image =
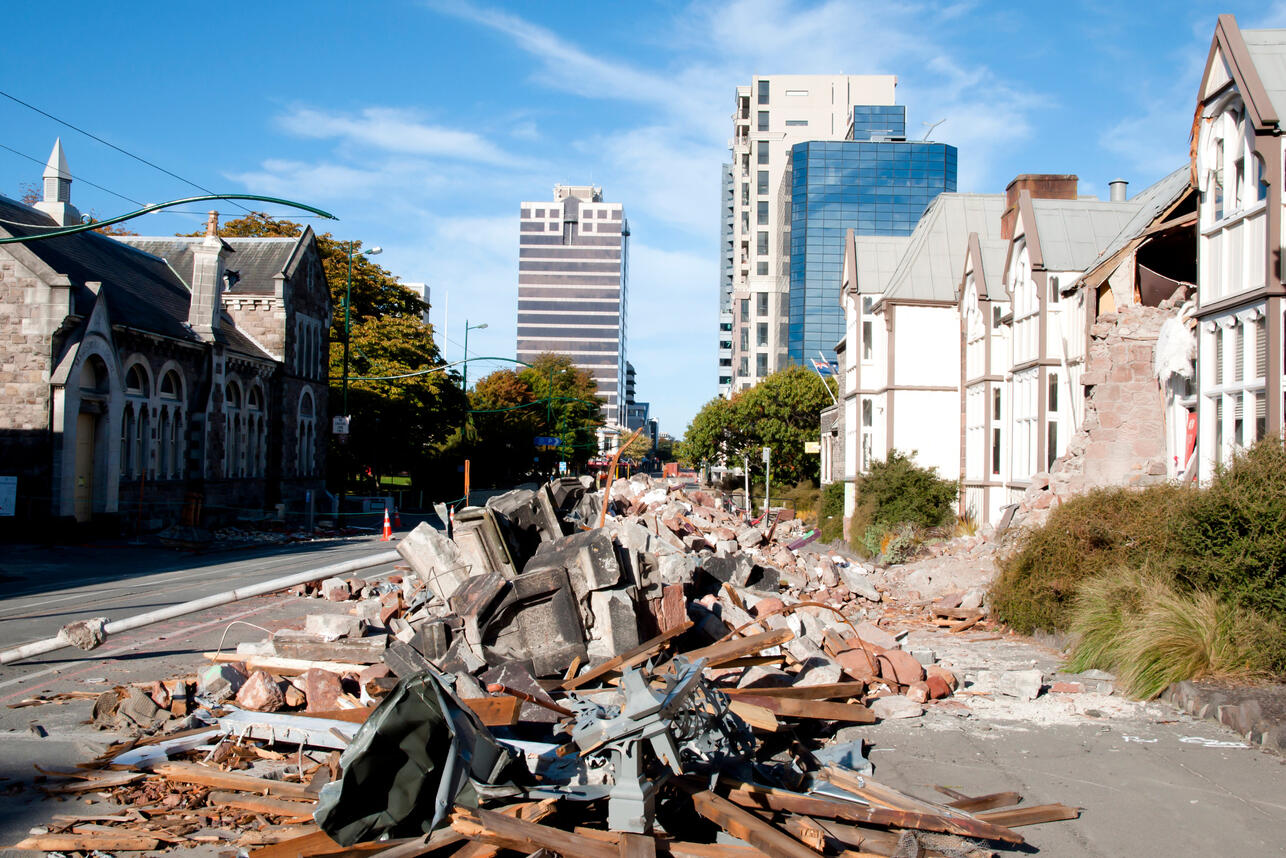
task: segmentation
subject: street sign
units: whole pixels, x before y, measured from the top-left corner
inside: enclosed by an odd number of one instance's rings
[[[349,435],[350,422],[351,418],[347,416],[341,416],[337,415],[332,418],[332,433],[335,435]]]
[[[820,453],[820,441],[805,441],[805,454],[816,454]]]
[[[540,447],[557,447],[562,445],[562,438],[547,436],[536,436],[533,440],[534,445]]]
[[[766,463],[770,461],[771,448],[766,446],[762,448],[762,460]]]

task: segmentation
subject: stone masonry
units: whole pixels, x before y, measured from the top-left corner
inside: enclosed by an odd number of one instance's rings
[[[1161,324],[1176,313],[1173,301],[1164,301],[1158,308],[1127,304],[1117,312],[1101,315],[1092,327],[1083,384],[1086,390],[1083,424],[1069,442],[1067,453],[1055,461],[1049,472],[1035,475],[1014,518],[1014,524],[1037,525],[1044,523],[1051,508],[1065,499],[1102,486],[1145,486],[1163,483],[1167,480],[1166,451],[1163,420],[1164,400],[1153,369],[1153,354]]]

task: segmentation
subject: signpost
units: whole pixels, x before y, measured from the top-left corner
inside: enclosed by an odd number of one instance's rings
[[[764,512],[766,516],[770,508],[770,502],[771,448],[766,446],[762,448],[762,457],[765,464],[765,495]]]

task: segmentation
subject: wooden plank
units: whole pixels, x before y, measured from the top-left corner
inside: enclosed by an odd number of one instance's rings
[[[160,847],[162,841],[157,838],[134,834],[111,834],[100,832],[87,834],[49,834],[30,836],[16,844],[13,848],[57,852],[109,850],[114,851],[150,851]]]
[[[518,724],[522,701],[515,697],[508,696],[481,698],[462,698],[462,702],[476,714],[485,726],[491,727],[502,726],[512,726]]]
[[[244,662],[248,670],[261,670],[280,675],[299,675],[310,669],[326,670],[338,674],[359,673],[365,669],[367,665],[350,663],[285,658],[269,656],[241,656],[234,653],[222,653],[208,652],[203,654],[205,658],[216,663],[229,662]]]
[[[656,840],[653,836],[631,833],[621,833],[619,843],[619,858],[656,858],[657,852]]]
[[[665,643],[687,631],[693,624],[690,620],[685,622],[587,671],[582,675],[563,681],[560,686],[565,690],[579,688],[592,681],[629,666],[640,663],[661,649]]]
[[[717,825],[729,834],[750,844],[772,858],[816,858],[821,854],[755,815],[707,790],[703,790],[692,795],[693,807],[699,814]]]
[[[1023,799],[1019,793],[1011,791],[995,793],[974,797],[959,795],[953,802],[948,802],[947,806],[955,808],[971,813],[999,808],[1006,808],[1020,803]]]
[[[832,764],[822,768],[821,776],[835,786],[874,804],[897,810],[934,814],[949,817],[968,817],[968,813],[960,809],[919,799],[862,775]]]
[[[333,641],[325,641],[312,634],[304,632],[277,631],[270,640],[275,657],[334,662],[348,662],[362,664],[373,664],[379,662],[387,646],[388,635],[376,635],[359,638],[343,638]]]
[[[205,799],[211,804],[230,807],[279,816],[295,817],[310,816],[315,808],[315,801],[296,801],[252,794],[224,791],[211,791]]]
[[[469,839],[480,840],[526,854],[541,848],[572,858],[619,858],[618,848],[613,844],[603,842],[540,824],[510,817],[493,811],[456,807],[451,816],[451,827]]]
[[[759,687],[719,689],[730,697],[751,695],[756,696],[819,700],[842,698],[847,699],[861,695],[865,689],[865,683],[861,681],[851,681],[809,686]]]
[[[709,667],[723,666],[730,661],[748,656],[758,655],[765,649],[786,643],[794,638],[794,634],[788,627],[762,633],[743,638],[728,639],[682,654],[690,663],[705,658]]]
[[[222,790],[260,793],[286,798],[312,800],[316,797],[309,793],[305,784],[280,781],[231,772],[224,772],[194,763],[177,761],[157,764],[152,769],[153,773],[171,781],[196,784]]]
[[[61,794],[69,794],[98,791],[131,784],[146,777],[145,773],[125,771],[107,773],[102,777],[91,777],[87,780],[61,785],[49,791]],[[87,773],[64,774],[60,773],[61,776],[72,777],[88,777]]]
[[[801,814],[826,819],[832,819],[890,827],[909,828],[946,833],[1016,844],[1024,842],[1021,835],[997,824],[973,818],[951,818],[930,814],[898,810],[834,800],[745,784],[738,784],[729,794],[728,799],[741,806]]]
[[[775,732],[780,728],[775,715],[766,708],[755,703],[738,698],[729,700],[729,709],[748,723],[752,728],[769,732]]]
[[[368,855],[388,848],[392,845],[389,841],[361,843],[348,848],[339,844],[322,831],[316,831],[281,842],[260,847],[249,852],[249,858],[305,858],[322,855],[343,856],[353,856]]]
[[[847,703],[789,698],[778,698],[754,695],[741,695],[731,698],[733,702],[753,704],[764,708],[776,716],[803,719],[828,720],[867,724],[874,723],[876,719],[870,709],[860,703]]]
[[[670,841],[663,844],[663,851],[674,858],[764,858],[765,853],[751,846],[746,846],[731,844],[706,844],[681,841]]]
[[[376,707],[359,707],[349,709],[327,710],[307,713],[309,717],[341,721],[349,723],[364,723]]]
[[[550,798],[537,802],[526,802],[509,805],[500,809],[499,813],[531,822],[537,822],[553,813],[557,799]],[[504,849],[496,844],[474,841],[466,844],[454,854],[453,858],[495,858]],[[381,853],[380,858],[413,858],[423,853],[388,855]],[[449,828],[442,831],[455,831]]]
[[[1079,809],[1061,804],[1034,805],[1020,808],[1013,808],[987,811],[977,814],[977,818],[996,825],[1009,826],[1021,826],[1053,821],[1079,818]]]

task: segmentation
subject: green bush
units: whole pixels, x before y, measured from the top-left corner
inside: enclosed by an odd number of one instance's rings
[[[921,528],[932,528],[952,521],[957,491],[956,483],[938,477],[936,469],[917,466],[914,462],[914,451],[909,456],[891,449],[886,460],[872,462],[868,473],[859,478],[857,485],[858,504],[863,508],[863,517],[867,523],[890,529],[898,525],[908,523]]]
[[[1151,568],[1160,574],[1171,573],[1177,564],[1171,537],[1171,516],[1186,505],[1194,491],[1177,486],[1157,486],[1141,490],[1122,488],[1100,489],[1071,499],[1054,509],[1044,526],[1024,532],[1014,551],[998,560],[999,573],[991,588],[990,602],[998,617],[1017,630],[1028,635],[1037,629],[1064,630],[1068,627],[1070,605],[1081,583],[1117,568]]]
[[[1241,606],[1286,619],[1286,450],[1278,440],[1266,439],[1239,453],[1228,468],[1219,471],[1207,489],[1199,492],[1172,517],[1172,535],[1179,554],[1179,578],[1193,590],[1213,592]]]
[[[842,538],[843,530],[844,482],[833,482],[822,488],[817,507],[819,539],[824,542],[832,542]]]

